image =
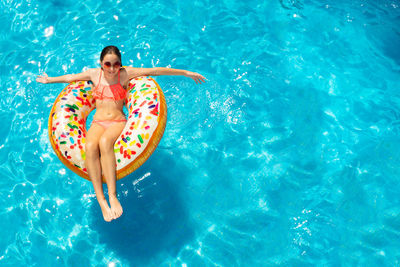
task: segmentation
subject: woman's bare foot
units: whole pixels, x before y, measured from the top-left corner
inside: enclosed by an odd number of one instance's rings
[[[104,199],[99,201],[99,204],[101,208],[103,216],[105,221],[110,222],[113,218],[113,214],[105,198]]]
[[[114,216],[113,219],[116,219],[122,215],[123,211],[122,207],[120,203],[115,195],[109,195],[109,200],[111,207],[111,211]]]

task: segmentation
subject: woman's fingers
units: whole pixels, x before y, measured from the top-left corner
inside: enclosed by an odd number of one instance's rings
[[[199,75],[199,80],[202,80],[200,81],[205,82],[205,77],[201,75]]]
[[[205,82],[205,77],[198,73],[187,71],[185,75],[186,76],[192,78],[196,83],[200,84],[201,82]]]
[[[205,82],[205,80],[204,76],[201,75],[197,73],[194,73],[192,77],[192,79],[197,83],[195,84],[200,84],[201,82]]]
[[[48,76],[44,71],[43,75],[38,75],[36,81],[41,83],[45,83],[47,82],[47,78]]]

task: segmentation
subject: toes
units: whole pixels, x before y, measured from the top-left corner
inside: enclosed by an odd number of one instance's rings
[[[111,212],[111,217],[114,219],[118,218],[117,213],[116,214],[115,210],[112,209]]]
[[[115,218],[121,217],[120,216],[120,215],[118,211],[115,211],[114,214]]]
[[[119,218],[122,214],[122,212],[123,214],[122,209],[118,208],[117,209],[113,211],[114,219]]]
[[[110,222],[113,218],[112,219],[113,215],[112,217],[111,211],[104,211],[103,213],[103,217],[106,222]]]
[[[108,216],[104,216],[104,220],[107,222],[110,222],[112,219],[112,217]]]
[[[112,217],[115,219],[118,217],[115,215],[117,215],[115,211],[113,209],[111,212],[112,213]]]

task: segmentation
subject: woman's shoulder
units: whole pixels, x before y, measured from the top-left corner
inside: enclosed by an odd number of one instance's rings
[[[120,74],[122,79],[126,79],[128,77],[128,73],[129,67],[125,66],[124,66],[120,68]]]
[[[126,89],[129,83],[129,80],[128,71],[130,67],[124,66],[122,68],[121,66],[120,73],[120,81],[123,87]]]
[[[136,68],[129,66],[123,66],[121,70],[123,70],[124,73],[128,75],[130,75],[135,72],[138,68]]]
[[[82,74],[86,74],[85,75],[90,77],[90,79],[92,79],[96,78],[99,74],[100,68],[89,68],[85,69],[82,73]]]
[[[102,68],[89,68],[86,70],[90,75],[94,75],[99,74],[99,73],[101,69]]]
[[[123,74],[127,74],[127,70],[128,71],[130,67],[128,66],[122,66],[120,69],[120,73]]]

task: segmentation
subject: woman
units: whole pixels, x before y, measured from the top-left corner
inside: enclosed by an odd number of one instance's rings
[[[197,83],[204,82],[204,77],[200,74],[184,70],[165,68],[145,68],[121,67],[121,55],[119,49],[114,46],[107,46],[102,51],[100,57],[100,62],[101,68],[88,69],[84,72],[77,74],[70,74],[57,77],[48,77],[46,73],[37,77],[37,82],[44,83],[68,83],[78,80],[91,80],[94,84],[93,95],[96,101],[96,111],[91,126],[86,135],[86,159],[85,163],[90,178],[93,184],[97,199],[102,211],[104,220],[108,222],[121,216],[123,212],[123,210],[117,198],[116,185],[116,164],[114,152],[114,144],[124,128],[126,120],[123,110],[124,101],[127,93],[126,90],[130,79],[140,76],[177,75],[181,75],[192,78]],[[108,204],[104,195],[102,184],[102,173],[104,174],[108,189],[110,207]]]

